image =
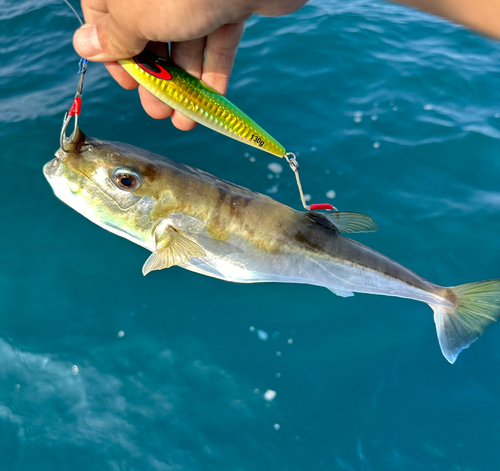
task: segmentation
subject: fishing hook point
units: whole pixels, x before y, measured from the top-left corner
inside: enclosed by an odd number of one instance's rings
[[[79,126],[78,128],[79,115],[77,114],[74,115],[75,120],[74,127],[72,134],[68,137],[67,134],[67,129],[70,122],[73,117],[73,115],[66,113],[64,118],[60,136],[60,146],[64,152],[68,152],[69,151],[66,146],[66,144],[70,144],[74,142]]]

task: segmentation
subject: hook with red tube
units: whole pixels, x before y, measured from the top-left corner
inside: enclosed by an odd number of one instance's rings
[[[65,115],[60,137],[60,144],[62,149],[66,151],[65,145],[72,143],[76,135],[78,128],[78,123],[81,110],[81,104],[82,98],[84,77],[88,67],[88,59],[81,59],[79,70],[80,77],[73,103],[69,111]],[[71,135],[67,138],[67,128],[70,122],[74,116],[74,129]]]
[[[288,152],[284,156],[295,175],[302,203],[304,208],[309,211],[320,210],[320,209],[329,210],[337,210],[333,205],[329,204],[317,204],[307,205],[305,199],[303,192],[298,170],[299,170],[299,165],[296,158],[295,154]]]

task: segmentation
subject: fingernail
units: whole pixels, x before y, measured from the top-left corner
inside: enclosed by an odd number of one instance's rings
[[[74,46],[77,53],[81,56],[86,58],[90,58],[102,52],[102,48],[98,37],[97,30],[96,26],[92,24],[86,24],[76,31],[74,37]]]

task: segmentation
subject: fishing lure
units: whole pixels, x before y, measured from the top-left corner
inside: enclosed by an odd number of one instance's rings
[[[219,133],[279,157],[286,159],[295,174],[303,207],[308,210],[323,209],[335,209],[331,204],[324,204],[306,205],[298,171],[299,165],[294,154],[286,151],[285,147],[225,97],[214,89],[170,61],[160,57],[145,49],[142,53],[131,58],[118,61],[127,72],[142,86],[166,104],[197,122]]]

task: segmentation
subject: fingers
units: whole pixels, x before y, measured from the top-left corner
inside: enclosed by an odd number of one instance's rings
[[[227,24],[218,29],[207,37],[206,51],[205,60],[202,77],[203,81],[221,93],[225,95],[227,90],[228,85],[238,47],[243,33],[244,22],[234,24]]]
[[[201,79],[206,83],[222,94],[226,93],[237,50],[244,28],[244,23],[224,25],[206,38],[178,43],[172,43],[171,51],[172,59],[177,65],[196,77]],[[172,122],[178,129],[187,131],[192,129],[197,125],[194,121],[175,110],[172,114]]]
[[[131,57],[141,52],[148,42],[134,31],[123,28],[115,18],[109,14],[97,14],[94,12],[89,12],[85,16],[94,19],[93,23],[84,25],[75,32],[73,39],[73,45],[76,51],[79,55],[92,61],[103,62],[114,61],[128,57]]]
[[[105,62],[104,64],[106,68],[112,77],[117,81],[119,85],[128,90],[131,90],[138,87],[137,81],[130,76],[123,68],[118,62]]]

